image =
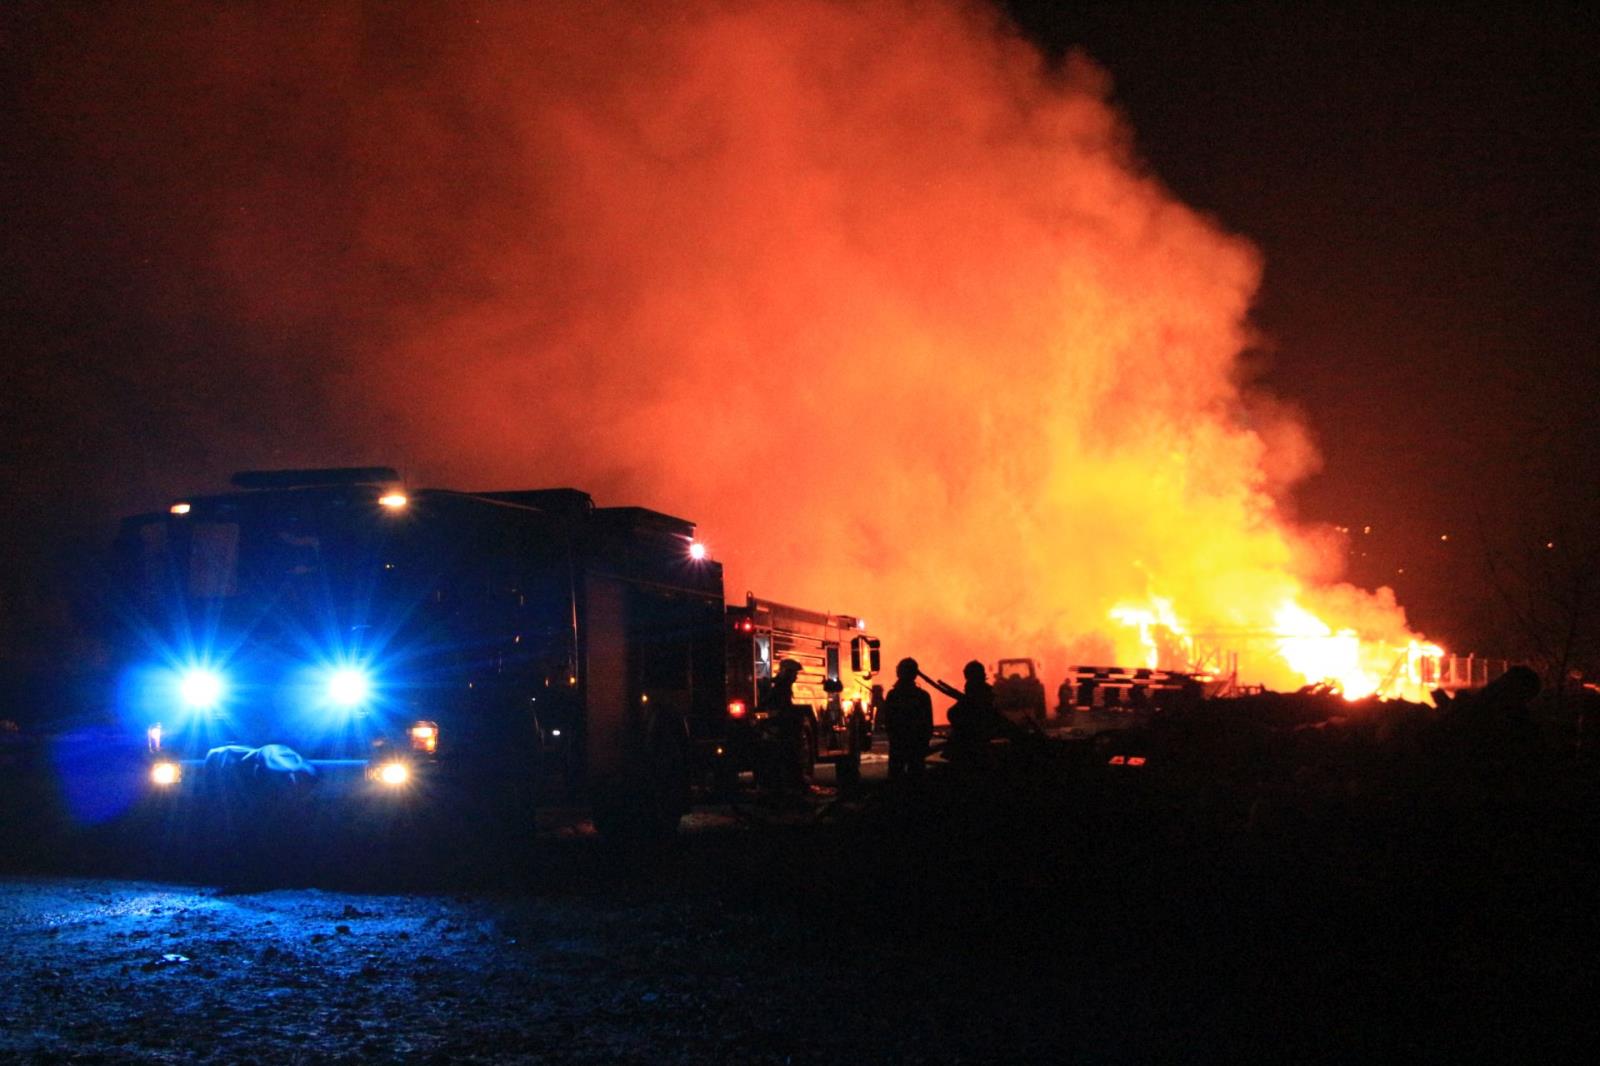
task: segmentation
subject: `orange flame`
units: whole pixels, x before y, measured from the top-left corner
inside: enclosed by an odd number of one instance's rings
[[[1274,615],[1278,651],[1289,667],[1309,682],[1323,682],[1337,687],[1350,699],[1362,698],[1378,690],[1379,679],[1362,668],[1362,642],[1353,630],[1343,629],[1336,632],[1326,623],[1296,603],[1281,604]]]
[[[1276,681],[1280,686],[1325,685],[1353,701],[1373,695],[1428,699],[1426,679],[1438,674],[1423,668],[1424,659],[1440,660],[1444,649],[1403,633],[1398,636],[1365,638],[1353,628],[1336,628],[1293,599],[1286,599],[1270,610],[1270,623],[1263,627],[1236,629],[1225,636],[1234,642],[1234,651],[1256,651],[1255,681]],[[1152,596],[1152,608],[1120,605],[1110,612],[1110,618],[1136,632],[1136,645],[1124,638],[1118,650],[1126,656],[1140,655],[1143,666],[1179,670],[1199,670],[1195,643],[1168,600]],[[1248,615],[1248,605],[1231,603],[1235,617]]]

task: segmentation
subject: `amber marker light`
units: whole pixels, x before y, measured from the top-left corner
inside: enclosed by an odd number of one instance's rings
[[[389,492],[378,498],[378,503],[385,508],[395,510],[404,508],[408,503],[408,498],[405,494],[398,492]]]
[[[191,504],[187,502],[179,502],[172,504],[169,508],[169,512],[174,515],[185,515],[191,512]]]
[[[409,733],[411,747],[415,750],[431,754],[436,753],[439,735],[439,729],[436,723],[425,721],[418,721],[411,726]]]

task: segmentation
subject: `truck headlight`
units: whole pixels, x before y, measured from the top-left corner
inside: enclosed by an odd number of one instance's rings
[[[171,761],[160,761],[151,765],[150,772],[150,780],[154,785],[164,788],[177,784],[182,779],[182,771],[179,763]]]
[[[409,767],[404,761],[392,760],[380,764],[372,774],[375,780],[387,786],[394,787],[404,786],[410,780],[411,772]]]

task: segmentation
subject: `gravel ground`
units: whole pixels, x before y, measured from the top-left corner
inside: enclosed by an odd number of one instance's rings
[[[502,896],[350,894],[305,889],[240,892],[104,879],[16,879],[0,884],[0,930],[11,945],[12,978],[0,994],[0,1055],[76,1061],[398,1060],[483,1061],[545,1056],[573,1061],[693,1061],[705,1058],[780,1059],[815,1046],[780,1015],[763,1024],[721,1025],[723,1012],[771,992],[750,979],[751,945],[762,941],[752,916],[725,916],[713,924],[692,907],[666,902],[625,905]],[[805,980],[803,965],[783,979]]]
[[[1318,1060],[1580,1057],[1594,1035],[1592,952],[1600,895],[1600,824],[1590,790],[1573,799],[1439,805],[1382,793],[1351,801],[1348,790],[1233,791],[1190,779],[1054,772],[1024,784],[936,775],[918,792],[871,789],[857,801],[818,800],[805,810],[703,810],[669,848],[624,852],[595,838],[579,820],[548,819],[537,839],[477,848],[473,860],[423,864],[374,850],[341,864],[257,863],[247,881],[217,870],[199,883],[149,877],[160,857],[85,843],[58,853],[37,846],[0,881],[0,931],[8,977],[0,986],[0,1059],[47,1062],[386,1061],[738,1062],[742,1063]],[[287,857],[302,843],[291,830],[275,843]]]

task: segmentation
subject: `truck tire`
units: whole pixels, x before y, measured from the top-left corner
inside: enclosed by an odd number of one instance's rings
[[[674,835],[683,816],[688,811],[691,792],[690,770],[685,741],[678,730],[669,726],[654,731],[649,750],[642,762],[640,780],[626,788],[614,787],[598,791],[593,798],[593,818],[597,831],[603,836],[622,841],[640,842],[662,841]]]
[[[842,788],[852,789],[860,784],[862,751],[864,746],[865,723],[858,719],[851,719],[847,733],[848,741],[847,753],[836,762],[836,782]]]
[[[737,796],[741,783],[739,770],[731,759],[720,759],[711,774],[713,794],[719,799],[729,799]]]
[[[651,762],[651,805],[661,823],[659,828],[664,835],[675,833],[682,818],[690,810],[692,793],[692,773],[688,747],[687,726],[679,723],[671,730],[659,730],[652,743]]]
[[[840,758],[836,764],[836,778],[838,785],[842,788],[854,788],[860,783],[861,775],[861,754],[859,750],[851,752]]]

